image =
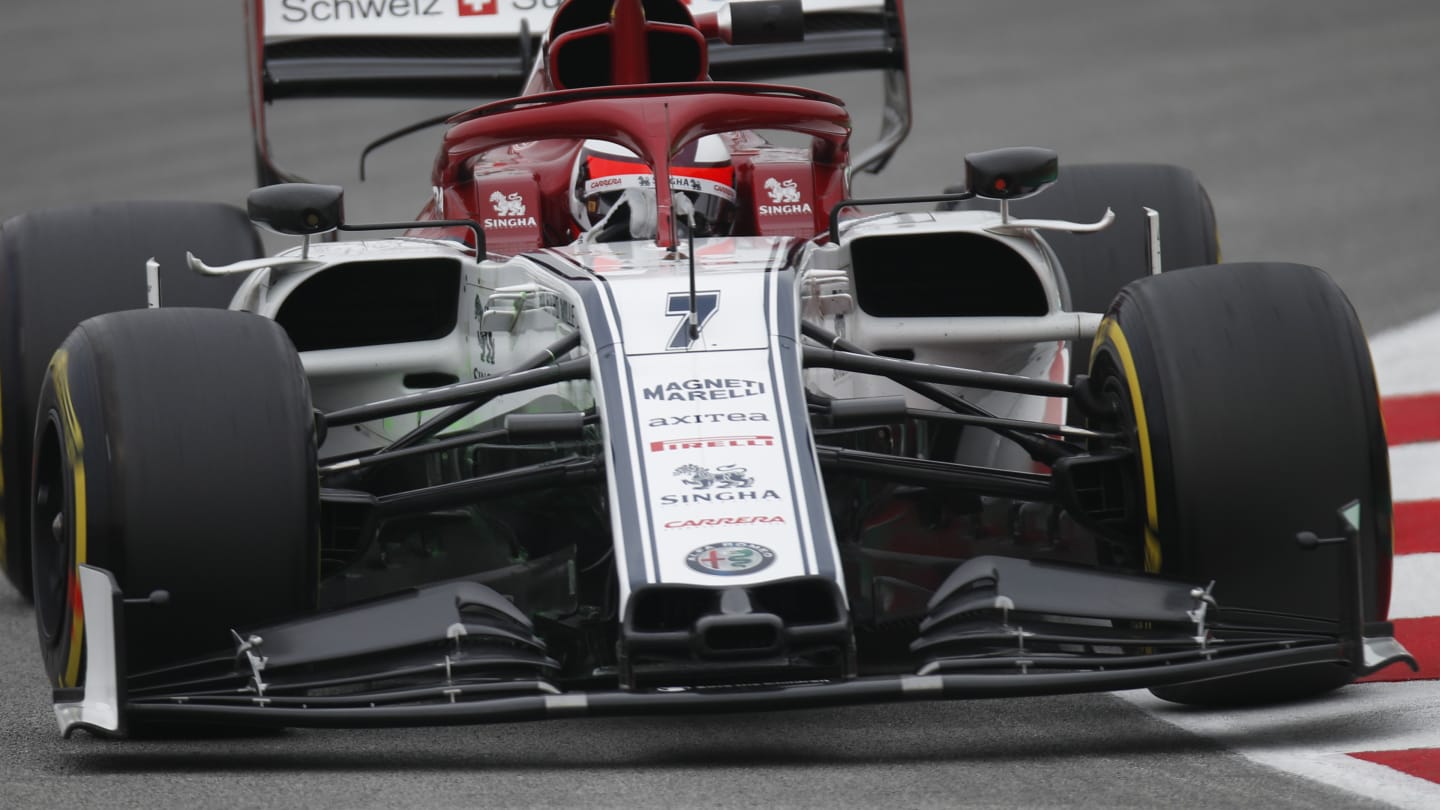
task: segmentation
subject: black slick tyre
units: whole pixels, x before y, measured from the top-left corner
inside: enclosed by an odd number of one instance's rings
[[[1116,406],[1111,416],[1094,418],[1093,427],[1127,433],[1139,466],[1146,526],[1136,526],[1135,544],[1143,549],[1146,569],[1201,584],[1214,580],[1216,597],[1225,615],[1307,627],[1301,617],[1338,622],[1341,602],[1341,552],[1333,546],[1306,552],[1295,542],[1298,531],[1334,535],[1340,507],[1359,499],[1366,622],[1385,619],[1392,552],[1388,457],[1372,363],[1361,327],[1348,301],[1330,278],[1314,268],[1293,264],[1255,263],[1193,268],[1139,280],[1122,290],[1097,334],[1090,369],[1092,392]],[[1327,664],[1153,689],[1163,700],[1202,705],[1244,705],[1304,698],[1349,683],[1355,675],[1349,667]]]
[[[261,243],[243,212],[231,206],[211,203],[147,202],[116,202],[34,212],[15,217],[0,225],[0,565],[12,585],[25,596],[30,596],[27,506],[31,452],[30,442],[41,384],[52,353],[79,322],[97,314],[146,307],[145,261],[153,257],[159,262],[161,295],[165,306],[226,307],[239,283],[239,277],[204,278],[185,267],[184,256],[187,249],[214,265],[261,256]]]
[[[31,506],[36,618],[41,650],[52,686],[75,687],[83,677],[84,617],[77,607],[76,565],[86,563],[110,570],[127,599],[168,591],[168,605],[127,605],[124,620],[126,672],[134,674],[230,647],[230,630],[254,627],[298,614],[313,606],[317,573],[318,507],[313,414],[301,361],[281,328],[270,320],[239,312],[184,308],[112,313],[84,321],[57,350],[41,387]]]

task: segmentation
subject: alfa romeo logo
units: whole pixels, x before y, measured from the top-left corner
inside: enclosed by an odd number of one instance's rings
[[[687,564],[694,570],[710,575],[729,576],[753,573],[768,567],[774,561],[775,555],[771,549],[758,544],[742,542],[723,542],[705,545],[694,550],[687,555]]]

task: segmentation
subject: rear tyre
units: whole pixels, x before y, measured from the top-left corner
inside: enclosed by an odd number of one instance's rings
[[[1161,266],[1163,271],[1212,264],[1219,260],[1219,242],[1213,207],[1207,192],[1192,172],[1178,166],[1162,164],[1084,164],[1062,166],[1058,181],[1043,193],[1011,203],[1010,212],[1016,217],[1057,219],[1092,223],[1102,218],[1108,207],[1116,213],[1115,223],[1103,231],[1086,235],[1045,230],[1044,238],[1056,255],[1070,294],[1070,310],[1082,312],[1104,312],[1127,283],[1151,275],[1146,207],[1158,211],[1161,230]],[[1089,341],[1074,343],[1072,369],[1082,370],[1092,348]],[[997,204],[984,199],[959,202],[958,208],[994,209]]]
[[[1303,552],[1294,539],[1300,530],[1333,535],[1339,508],[1355,499],[1361,502],[1366,621],[1384,620],[1391,563],[1391,509],[1387,453],[1376,384],[1366,341],[1352,308],[1333,280],[1313,267],[1260,262],[1193,268],[1136,281],[1122,290],[1097,334],[1090,370],[1094,394],[1117,407],[1112,415],[1092,418],[1093,427],[1129,433],[1129,445],[1140,461],[1146,527],[1136,526],[1135,543],[1144,549],[1146,569],[1201,584],[1215,580],[1215,598],[1229,617],[1251,611],[1338,620],[1341,551],[1333,547]],[[1354,672],[1339,665],[1321,665],[1153,689],[1160,698],[1187,704],[1240,705],[1304,698],[1351,682]]]
[[[84,617],[76,608],[76,566],[82,562],[110,570],[127,599],[168,590],[170,604],[127,606],[124,618],[126,671],[133,674],[230,647],[230,632],[284,619],[313,606],[317,573],[318,505],[313,414],[299,358],[282,329],[270,320],[243,313],[197,309],[164,309],[107,314],[83,322],[57,351],[41,388],[32,497],[32,544],[37,628],[48,675],[55,686],[78,687],[83,677]]]
[[[239,283],[238,277],[201,277],[184,266],[186,248],[213,264],[259,257],[262,249],[256,233],[242,212],[231,206],[210,203],[118,202],[22,214],[0,225],[0,564],[11,584],[27,598],[31,595],[29,550],[28,501],[32,435],[42,379],[53,352],[78,323],[97,314],[146,307],[145,261],[153,256],[159,262],[163,303],[168,306],[226,307]]]

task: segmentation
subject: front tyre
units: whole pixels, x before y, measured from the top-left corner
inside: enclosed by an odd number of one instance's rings
[[[1294,539],[1299,531],[1333,532],[1340,506],[1360,500],[1365,621],[1385,619],[1392,552],[1388,455],[1373,368],[1361,326],[1345,296],[1330,278],[1314,268],[1291,264],[1253,263],[1193,268],[1143,279],[1125,287],[1110,309],[1096,337],[1090,368],[1092,391],[1113,406],[1108,414],[1091,417],[1093,427],[1125,434],[1137,459],[1144,518],[1131,541],[1142,550],[1147,570],[1198,583],[1215,581],[1215,596],[1229,617],[1251,615],[1261,624],[1285,621],[1304,626],[1299,617],[1339,620],[1339,550],[1302,551]],[[1154,689],[1155,695],[1174,702],[1208,705],[1250,704],[1302,698],[1350,683],[1354,671],[1340,665],[1320,665]]]
[[[147,306],[145,262],[152,257],[160,264],[161,298],[166,306],[226,308],[239,283],[239,277],[206,277],[189,270],[184,261],[186,248],[214,265],[261,256],[261,243],[245,212],[224,204],[157,201],[100,203],[26,213],[0,224],[0,568],[21,596],[31,596],[28,508],[32,435],[42,381],[52,354],[74,327],[91,316]]]
[[[110,570],[127,599],[168,590],[170,604],[127,606],[124,618],[127,672],[136,673],[229,647],[230,629],[250,627],[291,617],[313,606],[317,572],[318,510],[314,426],[306,380],[297,354],[279,325],[257,316],[220,310],[161,309],[114,313],[86,320],[64,341],[48,368],[40,393],[31,494],[31,545],[38,635],[47,672],[54,687],[81,686],[85,626],[75,567],[83,562]]]

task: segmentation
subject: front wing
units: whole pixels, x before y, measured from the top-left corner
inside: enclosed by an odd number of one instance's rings
[[[1331,664],[1362,676],[1398,662],[1417,666],[1386,623],[1360,624],[1358,611],[1344,611],[1340,622],[1242,623],[1227,619],[1207,590],[1147,576],[1110,573],[1001,557],[979,557],[959,566],[937,593],[913,648],[920,663],[912,672],[819,678],[787,668],[787,647],[809,637],[803,627],[783,627],[771,655],[747,659],[707,654],[702,619],[679,644],[687,684],[637,686],[622,673],[605,673],[565,689],[552,678],[558,668],[525,616],[496,591],[472,581],[428,585],[390,598],[234,635],[232,650],[161,671],[130,674],[125,669],[123,628],[126,603],[109,571],[80,565],[80,589],[87,616],[84,686],[54,691],[55,714],[63,735],[81,729],[107,736],[124,736],[130,723],[198,724],[273,727],[387,727],[476,724],[567,717],[753,711],[908,701],[1037,696],[1155,687],[1275,670]],[[639,632],[628,616],[620,632],[622,648]],[[145,603],[127,609],[162,609]]]

